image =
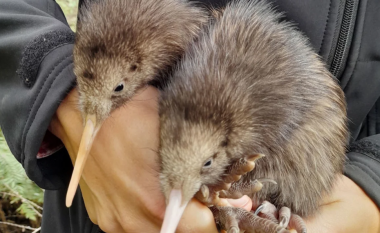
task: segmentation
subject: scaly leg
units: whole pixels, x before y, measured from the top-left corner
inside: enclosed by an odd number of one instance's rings
[[[227,231],[227,233],[238,233],[243,230],[246,233],[291,233],[283,227],[275,223],[270,220],[262,218],[252,213],[240,208],[228,207],[215,207],[217,206],[209,208],[212,210],[216,222],[222,229]]]

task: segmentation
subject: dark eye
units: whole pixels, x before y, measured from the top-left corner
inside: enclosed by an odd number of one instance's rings
[[[203,168],[207,168],[211,167],[213,160],[211,157],[209,160],[207,160],[203,166]]]
[[[130,71],[133,72],[137,70],[137,65],[133,65],[130,67]]]
[[[122,83],[118,85],[114,90],[114,92],[119,92],[123,90],[124,88],[124,84]]]

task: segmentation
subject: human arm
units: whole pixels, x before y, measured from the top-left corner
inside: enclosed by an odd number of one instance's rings
[[[116,110],[106,121],[96,137],[88,160],[84,169],[80,185],[87,210],[92,221],[97,224],[106,232],[134,232],[138,231],[151,232],[159,232],[165,209],[165,203],[160,188],[158,177],[158,163],[157,159],[158,141],[158,131],[159,127],[157,103],[158,91],[151,86],[139,92],[125,107]],[[83,128],[81,115],[75,106],[77,99],[77,91],[73,90],[60,105],[50,127],[51,131],[61,139],[65,145],[73,162],[75,161]],[[178,228],[178,232],[217,232],[212,214],[207,207],[193,200],[187,208]],[[246,203],[235,204],[235,206],[244,206]]]
[[[380,200],[379,196],[380,176],[380,134],[365,137],[351,144],[347,157],[345,167],[344,176],[340,176],[331,195],[325,197],[321,206],[321,211],[316,215],[306,220],[309,232],[313,233],[336,232],[354,233],[357,232],[380,233]]]
[[[75,83],[75,77],[72,71],[72,48],[74,40],[74,34],[67,25],[64,17],[59,7],[53,0],[30,0],[26,1],[20,0],[2,0],[0,4],[0,111],[0,125],[9,146],[13,154],[24,167],[28,176],[41,187],[47,189],[56,189],[64,187],[65,180],[62,178],[64,173],[71,170],[71,164],[69,158],[60,151],[54,157],[43,159],[37,159],[38,151],[51,119],[62,100]]]

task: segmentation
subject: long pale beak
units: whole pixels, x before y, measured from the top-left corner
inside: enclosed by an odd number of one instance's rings
[[[160,233],[174,233],[180,220],[183,213],[188,203],[189,202],[183,203],[182,202],[182,191],[177,189],[173,189],[170,194],[169,199],[169,200],[165,213],[163,224]]]
[[[69,207],[72,205],[72,202],[78,186],[84,167],[93,143],[95,137],[101,125],[101,124],[97,125],[96,119],[95,115],[90,114],[86,116],[86,120],[84,129],[81,140],[77,157],[75,163],[74,170],[72,175],[67,193],[66,200],[66,206]]]

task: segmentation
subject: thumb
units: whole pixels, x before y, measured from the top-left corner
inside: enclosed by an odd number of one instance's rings
[[[234,207],[243,208],[247,210],[247,211],[251,211],[252,207],[252,201],[248,196],[244,195],[244,196],[238,199],[226,199],[229,204]]]

